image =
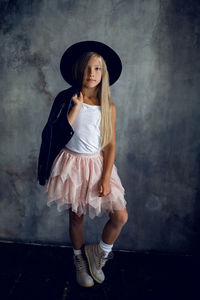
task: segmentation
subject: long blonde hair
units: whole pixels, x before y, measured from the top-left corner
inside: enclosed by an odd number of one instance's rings
[[[102,77],[101,81],[98,86],[97,95],[101,108],[101,147],[104,148],[110,141],[112,137],[112,128],[111,105],[110,95],[109,78],[109,74],[107,68],[106,63],[102,56],[95,52],[86,52],[78,59],[74,66],[73,72],[75,81],[76,81],[78,86],[82,87],[83,78],[85,69],[90,58],[94,56],[100,58],[102,62]]]

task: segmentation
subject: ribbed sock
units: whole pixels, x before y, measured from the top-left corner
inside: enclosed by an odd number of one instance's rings
[[[105,257],[104,255],[105,259],[112,250],[113,244],[112,245],[108,244],[105,243],[101,240],[99,244],[100,248],[105,252]]]
[[[73,248],[74,255],[76,256],[82,254],[81,249],[77,250]]]

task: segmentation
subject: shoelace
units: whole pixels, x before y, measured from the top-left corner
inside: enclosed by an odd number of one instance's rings
[[[76,265],[76,270],[80,272],[86,271],[87,273],[87,269],[86,264],[82,256],[80,255],[78,255],[74,257],[75,267]]]
[[[114,255],[113,256],[113,252],[110,252],[106,258],[105,259],[104,254],[103,252],[97,257],[99,258],[97,262],[97,269],[99,270],[104,266],[107,261],[107,260],[112,259]]]

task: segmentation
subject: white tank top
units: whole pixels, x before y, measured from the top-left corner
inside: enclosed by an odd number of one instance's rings
[[[67,144],[66,143],[65,147],[72,151],[80,153],[95,153],[100,151],[101,150],[100,141],[100,129],[101,115],[101,111],[100,106],[85,104],[87,103],[83,103],[79,113],[76,120],[72,126],[74,130],[74,134]]]

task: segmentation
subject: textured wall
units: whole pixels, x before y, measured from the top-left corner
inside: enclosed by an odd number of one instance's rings
[[[0,34],[1,84],[0,88],[1,98],[1,117],[0,122],[1,134],[0,165],[1,175],[0,188],[1,192],[0,211],[0,239],[47,243],[70,244],[68,232],[68,212],[57,213],[56,206],[47,207],[43,188],[36,181],[37,160],[41,139],[41,131],[47,119],[53,100],[58,92],[68,87],[59,73],[59,63],[64,50],[73,43],[83,40],[92,39],[107,43],[119,53],[123,63],[123,73],[118,82],[111,88],[112,98],[118,109],[117,132],[117,147],[116,164],[123,184],[126,190],[126,199],[128,203],[129,219],[115,245],[115,249],[152,250],[190,252],[198,249],[199,227],[199,199],[200,157],[199,127],[200,113],[199,102],[200,80],[200,8],[199,1],[183,0],[137,0],[127,1],[75,0],[7,1],[0,1],[1,30]],[[92,221],[87,217],[85,222],[86,242],[93,242],[99,239],[106,217],[97,218]]]

